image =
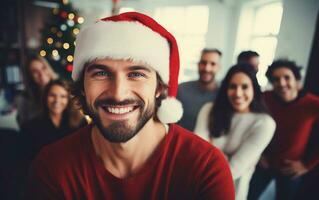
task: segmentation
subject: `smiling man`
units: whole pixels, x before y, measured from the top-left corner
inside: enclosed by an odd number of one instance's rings
[[[74,95],[85,112],[90,115],[93,120],[93,124],[75,133],[66,139],[45,148],[35,160],[31,168],[27,195],[28,199],[201,199],[234,200],[234,188],[229,168],[222,154],[214,147],[182,128],[174,124],[182,115],[182,106],[176,99],[179,64],[179,58],[177,45],[173,36],[151,18],[139,13],[131,12],[103,19],[81,31],[77,38],[74,65],[72,76],[75,82]]]
[[[294,199],[297,194],[302,178],[319,164],[319,146],[316,141],[314,149],[310,154],[306,153],[309,147],[310,138],[312,129],[315,123],[319,121],[319,98],[312,94],[304,92],[301,87],[301,69],[295,62],[288,60],[277,60],[270,65],[267,71],[266,75],[273,86],[273,90],[269,91],[264,94],[264,99],[269,110],[277,125],[274,137],[265,151],[252,179],[250,186],[250,190],[249,199],[258,199],[263,190],[274,177],[276,180],[276,199]]]
[[[217,49],[210,49],[206,48],[202,50],[200,60],[198,63],[198,69],[199,79],[197,80],[186,82],[179,85],[179,90],[177,95],[177,99],[179,99],[183,105],[184,111],[182,118],[178,124],[187,129],[191,131],[194,131],[196,121],[200,108],[206,103],[214,101],[217,95],[218,89],[218,85],[216,81],[215,77],[218,71],[219,71],[222,53]]]

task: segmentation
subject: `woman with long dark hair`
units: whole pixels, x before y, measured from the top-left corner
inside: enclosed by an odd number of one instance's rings
[[[203,106],[198,116],[195,131],[199,135],[223,151],[229,162],[236,188],[236,200],[247,199],[248,188],[251,177],[257,163],[263,151],[269,143],[275,131],[275,121],[269,116],[262,100],[261,92],[256,77],[253,67],[248,64],[243,64],[234,65],[228,72],[222,83],[218,94],[214,104],[209,102]]]
[[[71,102],[71,93],[69,84],[65,81],[57,79],[58,80],[54,80],[47,84],[43,91],[42,102],[42,112],[33,119],[25,124],[22,128],[22,133],[25,138],[27,143],[27,147],[30,153],[30,157],[32,158],[40,151],[42,147],[46,145],[54,142],[70,134],[78,128],[87,125],[83,115],[81,114],[79,110],[75,109],[73,104]]]

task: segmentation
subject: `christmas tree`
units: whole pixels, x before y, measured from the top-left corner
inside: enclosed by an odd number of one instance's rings
[[[79,32],[80,26],[84,21],[84,18],[78,15],[78,13],[67,0],[63,0],[59,5],[59,7],[52,10],[52,16],[50,20],[45,25],[42,31],[41,48],[39,54],[47,59],[54,69],[60,76],[62,78],[66,79],[70,79],[73,66],[73,58],[75,46],[75,40],[76,36]]]

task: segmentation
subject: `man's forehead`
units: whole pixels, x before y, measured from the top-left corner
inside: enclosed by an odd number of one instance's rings
[[[272,74],[275,76],[276,75],[281,75],[288,74],[293,75],[293,71],[289,68],[285,66],[280,66],[282,67],[278,67],[277,69],[274,69]]]
[[[216,52],[205,52],[207,53],[203,53],[201,57],[202,59],[204,58],[208,59],[211,58],[215,59],[213,58],[218,58],[221,56]]]
[[[89,70],[92,66],[94,68],[98,66],[100,68],[104,68],[102,67],[108,68],[121,67],[125,68],[126,67],[129,69],[144,69],[150,71],[150,72],[155,71],[151,66],[144,62],[138,61],[136,61],[132,59],[117,59],[109,58],[106,58],[102,59],[95,59],[85,64],[85,72],[88,68]]]

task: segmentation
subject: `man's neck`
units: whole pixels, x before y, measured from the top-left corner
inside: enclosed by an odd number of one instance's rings
[[[126,178],[132,176],[141,170],[146,162],[148,161],[160,143],[164,138],[166,133],[164,125],[151,119],[145,125],[140,131],[139,133],[126,143],[112,143],[105,139],[96,127],[93,127],[92,132],[92,138],[94,149],[98,157],[102,162],[105,168],[112,174],[116,177],[121,178]]]
[[[211,83],[204,83],[200,81],[199,81],[201,89],[207,91],[212,91],[216,90],[217,87],[217,83],[214,81],[209,82]]]

